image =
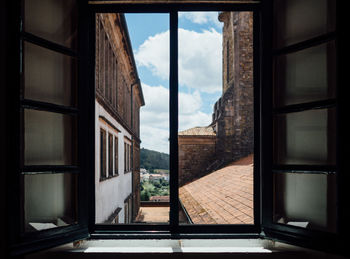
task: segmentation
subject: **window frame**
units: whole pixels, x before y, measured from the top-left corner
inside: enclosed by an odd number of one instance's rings
[[[24,8],[24,0],[5,3],[7,15],[6,20],[11,26],[7,32],[7,40],[10,45],[6,48],[11,54],[6,57],[9,66],[7,72],[11,78],[11,84],[6,90],[6,95],[10,101],[5,103],[9,113],[6,117],[6,131],[8,135],[7,147],[12,147],[6,154],[6,159],[11,162],[6,165],[6,177],[7,209],[6,213],[8,224],[7,233],[8,241],[7,246],[9,255],[14,256],[32,252],[80,239],[89,237],[88,224],[88,203],[81,198],[87,195],[85,171],[95,165],[88,158],[88,153],[82,152],[82,141],[88,137],[94,129],[82,130],[88,116],[80,111],[91,111],[91,106],[87,105],[86,99],[89,93],[88,89],[85,93],[83,85],[87,83],[82,75],[83,65],[87,60],[83,53],[87,51],[87,47],[82,44],[87,37],[87,33],[84,29],[84,22],[87,12],[87,4],[81,1],[77,1],[77,8],[81,11],[77,17],[77,45],[75,49],[54,42],[25,31],[23,26]],[[76,208],[76,223],[69,225],[36,232],[21,232],[23,216],[21,207],[23,203],[21,196],[23,190],[22,179],[23,175],[40,173],[48,174],[63,173],[77,175],[76,198],[79,202]],[[23,78],[23,45],[25,41],[48,50],[75,58],[76,66],[77,82],[71,96],[76,99],[73,105],[58,105],[48,101],[39,101],[25,98],[21,91],[24,83]],[[24,165],[23,143],[24,139],[24,109],[43,111],[72,116],[77,120],[75,128],[77,133],[76,145],[74,163],[67,165]]]
[[[349,254],[346,241],[350,229],[350,225],[348,221],[350,214],[346,207],[350,191],[347,185],[350,181],[350,175],[346,174],[346,155],[345,145],[338,145],[337,166],[340,172],[338,188],[339,198],[339,236],[329,242],[329,236],[314,231],[306,232],[296,228],[286,227],[274,228],[269,217],[271,206],[272,147],[270,142],[272,138],[272,99],[271,90],[272,80],[272,33],[271,29],[272,21],[272,0],[265,0],[260,3],[248,4],[254,11],[254,59],[254,111],[259,111],[259,115],[254,118],[255,142],[255,153],[261,156],[255,160],[254,185],[254,191],[259,190],[258,197],[254,202],[255,209],[254,216],[259,223],[254,229],[235,228],[235,233],[230,229],[226,231],[218,226],[214,226],[216,231],[202,231],[207,225],[191,229],[187,233],[176,224],[167,226],[138,225],[138,232],[127,225],[111,232],[111,226],[96,228],[93,215],[95,214],[94,206],[85,201],[94,201],[94,193],[95,159],[95,141],[90,137],[95,135],[95,126],[93,118],[95,110],[94,63],[91,59],[94,52],[95,12],[111,12],[111,7],[120,12],[131,11],[143,13],[168,12],[172,13],[176,10],[186,11],[197,10],[212,10],[216,8],[222,10],[231,10],[231,5],[227,3],[153,4],[118,4],[90,7],[87,1],[80,1],[79,30],[79,53],[79,86],[79,106],[84,112],[79,111],[77,115],[81,118],[79,134],[79,139],[84,141],[84,149],[91,150],[79,154],[79,160],[84,161],[81,169],[83,176],[79,182],[79,197],[88,197],[80,200],[79,213],[84,216],[79,220],[79,225],[36,233],[30,241],[19,239],[19,227],[20,215],[18,206],[19,202],[19,195],[12,195],[20,192],[19,174],[12,173],[20,170],[20,159],[18,155],[20,143],[20,120],[16,119],[20,114],[20,101],[18,97],[20,90],[20,51],[19,44],[21,36],[19,32],[21,12],[21,1],[7,1],[5,5],[7,13],[6,21],[10,27],[6,31],[7,49],[6,58],[7,65],[5,78],[7,85],[11,80],[11,87],[6,86],[6,131],[8,135],[6,143],[7,150],[6,157],[6,193],[7,220],[9,223],[6,229],[9,240],[5,245],[9,250],[10,254],[17,255],[51,247],[87,237],[91,234],[91,238],[223,238],[266,238],[303,246],[345,254]],[[345,87],[338,87],[338,142],[345,140],[348,134],[345,114],[348,104],[346,99]],[[337,32],[337,64],[345,64],[345,55],[347,51],[345,22],[341,23],[338,15],[337,20],[338,27]],[[348,72],[346,66],[338,66],[337,76],[338,84],[345,82]],[[233,4],[237,11],[243,11],[247,9],[247,3]],[[344,1],[337,1],[338,10],[346,10]],[[177,111],[177,97],[170,100]],[[171,121],[172,125],[177,125],[176,117],[172,116]],[[173,161],[172,168],[177,168],[177,164]],[[172,191],[176,196],[176,191],[173,187]],[[171,56],[178,56],[175,51]],[[177,220],[172,213],[172,219]],[[176,138],[171,140],[176,143]],[[175,203],[173,207],[178,208]],[[263,177],[259,174],[263,172]]]
[[[111,225],[95,224],[95,218],[90,216],[95,214],[95,200],[93,194],[90,210],[89,227],[92,238],[117,238],[122,236],[124,238],[140,238],[169,237],[174,235],[187,237],[216,238],[228,237],[255,238],[259,236],[260,232],[260,185],[259,181],[260,177],[260,146],[259,142],[260,136],[260,86],[260,74],[259,70],[260,64],[260,19],[261,5],[259,2],[243,3],[206,3],[176,4],[172,3],[168,4],[127,4],[123,3],[103,4],[98,4],[98,1],[91,1],[89,7],[90,17],[90,28],[92,29],[95,24],[95,13],[169,13],[170,45],[170,74],[169,79],[170,99],[169,103],[170,127],[170,173],[171,171],[170,182],[170,209],[169,224],[129,224]],[[182,11],[249,11],[253,12],[253,57],[254,61],[253,68],[254,80],[253,78],[254,92],[254,167],[254,224],[250,225],[232,225],[228,224],[218,225],[179,225],[179,205],[177,202],[179,198],[178,189],[178,147],[177,143],[178,123],[178,66],[177,62],[178,54],[177,30],[178,26],[178,12]],[[90,47],[90,64],[94,64],[95,50],[95,28],[89,31]],[[90,66],[89,74],[94,74],[94,66]],[[90,183],[89,188],[94,189],[95,187],[90,179]],[[132,233],[126,236],[126,232]],[[90,178],[95,175],[91,173]]]
[[[345,254],[349,254],[344,243],[348,234],[349,224],[343,215],[349,215],[344,213],[344,201],[341,197],[348,197],[350,191],[346,189],[344,180],[349,181],[349,176],[344,172],[346,168],[342,162],[344,154],[343,148],[340,142],[341,135],[343,138],[345,133],[341,134],[345,122],[340,119],[346,117],[339,115],[344,111],[345,105],[343,89],[341,89],[340,82],[345,82],[344,71],[340,71],[340,64],[345,63],[339,53],[345,49],[345,46],[341,47],[340,40],[346,38],[339,32],[343,32],[344,28],[339,29],[338,25],[345,26],[340,21],[340,11],[341,1],[336,1],[336,28],[334,32],[327,33],[290,44],[284,47],[280,48],[275,47],[273,43],[274,35],[273,27],[274,21],[274,0],[267,0],[263,6],[262,15],[263,24],[262,29],[265,35],[265,39],[262,43],[262,56],[261,79],[266,89],[261,94],[262,106],[262,137],[261,141],[264,151],[261,155],[262,167],[262,193],[264,198],[262,200],[262,232],[264,237],[304,247],[331,252],[335,252]],[[291,172],[311,174],[309,173],[316,173],[331,174],[337,171],[337,199],[336,203],[337,211],[337,232],[335,233],[305,228],[283,224],[273,222],[273,176],[277,173],[286,173]],[[327,164],[323,165],[292,164],[288,165],[275,164],[273,160],[273,117],[277,114],[287,114],[295,112],[310,111],[316,109],[324,109],[336,106],[336,165],[331,165]],[[273,85],[275,84],[274,73],[274,60],[277,56],[296,52],[309,49],[335,40],[336,72],[336,97],[316,101],[287,105],[280,107],[274,107]]]

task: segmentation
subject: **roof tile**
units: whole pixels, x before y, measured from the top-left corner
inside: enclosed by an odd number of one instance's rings
[[[185,185],[179,189],[179,197],[194,224],[254,224],[253,213],[253,155],[249,155],[223,168],[213,172],[203,177]]]

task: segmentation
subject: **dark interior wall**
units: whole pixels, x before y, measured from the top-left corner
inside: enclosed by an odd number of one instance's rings
[[[1,33],[0,48],[0,85],[1,89],[0,100],[0,114],[1,118],[0,137],[0,170],[1,174],[0,189],[0,227],[1,231],[0,240],[0,256],[2,259],[7,250],[7,228],[6,230],[7,222],[7,210],[6,179],[6,142],[7,130],[5,125],[7,125],[6,108],[6,97],[7,79],[8,81],[7,72],[7,52],[10,42],[4,39],[8,38],[8,29],[7,25],[8,13],[7,6],[9,1],[3,1],[0,10],[0,29]]]

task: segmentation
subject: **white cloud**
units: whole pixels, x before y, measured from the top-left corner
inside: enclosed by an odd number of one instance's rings
[[[152,74],[159,77],[163,79],[169,79],[169,30],[149,37],[145,42],[141,44],[134,55],[138,66],[142,66],[146,67],[151,70]]]
[[[198,24],[212,24],[216,26],[218,28],[222,28],[223,24],[218,19],[218,12],[180,12],[179,14],[179,18],[184,18],[189,20],[193,23]]]
[[[183,29],[179,29],[179,84],[193,89],[197,89],[204,92],[213,93],[221,90],[222,78],[222,35],[213,29],[200,32],[190,31]]]
[[[203,112],[199,111],[195,112],[197,113],[189,114],[180,114],[179,119],[179,131],[185,130],[191,128],[201,126],[208,126],[211,122],[211,114],[207,114]]]
[[[146,148],[168,153],[169,151],[169,144],[168,140],[169,136],[169,90],[162,86],[152,86],[142,83],[142,87],[145,101],[145,106],[141,107],[140,118],[140,122],[141,146]],[[197,126],[207,126],[211,121],[211,114],[207,114],[200,111],[202,104],[201,97],[199,91],[195,91],[193,94],[179,92],[179,131]]]
[[[179,58],[178,62],[179,68],[179,82],[180,86],[185,86],[189,88],[209,93],[213,93],[221,90],[222,72],[222,35],[214,29],[208,30],[204,30],[200,32],[191,31],[179,28]],[[169,30],[150,37],[139,47],[135,54],[135,58],[138,65],[146,67],[151,71],[153,75],[166,80],[169,78]]]

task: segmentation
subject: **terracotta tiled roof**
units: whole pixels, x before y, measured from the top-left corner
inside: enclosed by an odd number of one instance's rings
[[[185,130],[178,133],[179,136],[214,136],[216,135],[212,127],[210,126],[206,126],[208,127],[196,127]]]
[[[194,224],[253,224],[253,154],[214,172],[201,178],[179,188],[179,197],[191,219]]]

